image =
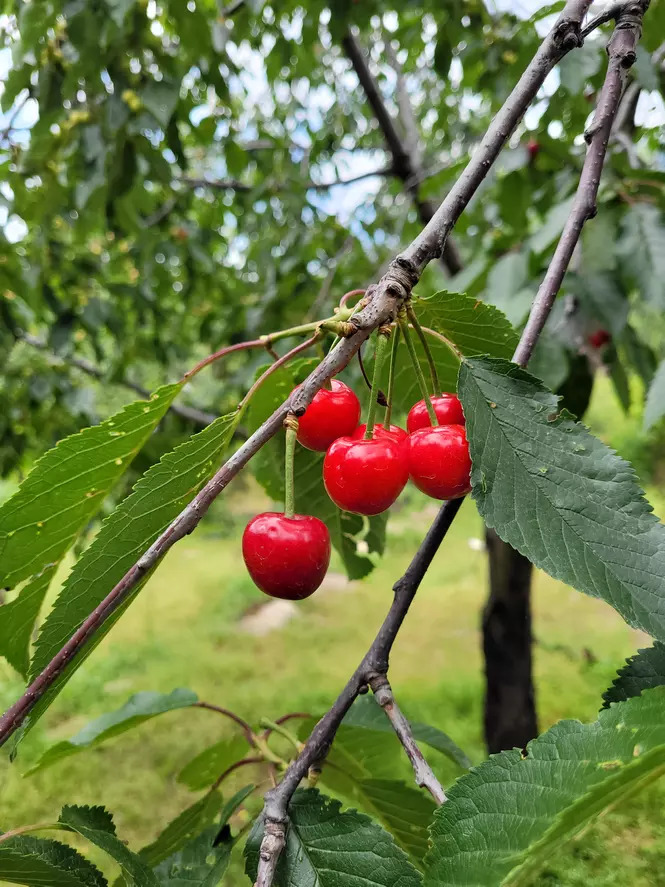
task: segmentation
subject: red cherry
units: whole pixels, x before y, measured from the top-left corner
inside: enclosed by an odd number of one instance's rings
[[[465,429],[462,425],[452,424],[420,429],[409,436],[407,450],[407,456],[410,478],[421,491],[436,499],[449,499],[458,498],[470,491],[470,479],[471,463]]]
[[[332,390],[322,389],[318,391],[304,413],[299,419],[297,439],[307,449],[324,452],[339,437],[351,434],[358,425],[361,413],[361,405],[355,393],[341,381],[332,379]]]
[[[611,336],[609,332],[604,329],[599,329],[588,335],[588,341],[591,346],[597,349],[601,348],[610,342]]]
[[[391,425],[387,430],[382,423],[375,423],[373,432],[374,438],[389,438],[398,443],[403,443],[407,437],[407,432],[399,426]],[[363,439],[366,428],[366,423],[363,423],[355,430],[351,436],[354,439]]]
[[[243,558],[252,579],[261,590],[272,597],[288,600],[299,600],[308,597],[320,586],[328,568],[331,551],[330,535],[326,525],[316,517],[296,514],[291,519],[282,513],[266,512],[254,517],[245,528],[242,540]]]
[[[529,154],[530,159],[534,160],[541,149],[541,145],[537,140],[533,139],[529,139],[526,146]]]
[[[323,466],[323,477],[326,490],[334,503],[344,510],[366,515],[376,515],[386,510],[395,502],[408,480],[408,470],[405,444],[396,442],[392,437],[386,435],[368,440],[345,437],[337,439],[327,451]]]
[[[435,396],[431,399],[438,421],[440,425],[458,424],[465,425],[465,420],[461,403],[455,394],[444,393],[440,396]],[[407,428],[410,434],[421,428],[432,427],[424,400],[420,400],[412,407],[407,418]]]

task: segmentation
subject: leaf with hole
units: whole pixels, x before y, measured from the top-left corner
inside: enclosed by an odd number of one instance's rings
[[[432,848],[426,857],[424,887],[528,887],[547,860],[567,841],[605,810],[659,777],[665,769],[665,688],[658,688],[600,713],[598,720],[588,725],[573,720],[561,721],[528,745],[526,757],[517,749],[495,755],[459,779],[450,789],[447,802],[436,811],[430,833]]]

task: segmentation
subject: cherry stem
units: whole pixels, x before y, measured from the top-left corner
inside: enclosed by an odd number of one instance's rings
[[[366,428],[364,436],[365,441],[373,439],[373,433],[378,403],[378,393],[380,389],[381,374],[386,354],[386,350],[391,333],[390,326],[380,327],[377,333],[374,368]]]
[[[267,718],[261,718],[259,725],[264,728],[267,728],[271,733],[274,732],[286,739],[295,749],[298,754],[302,748],[302,743],[286,728],[276,721],[273,721]]]
[[[407,308],[407,313],[408,319],[415,330],[420,340],[428,362],[429,366],[434,395],[441,395],[441,390],[436,365],[424,331],[418,320],[413,308],[410,304]]]
[[[392,342],[389,365],[389,372],[387,396],[387,404],[384,421],[386,430],[390,430],[394,391],[394,387],[396,368],[397,354],[400,336],[400,328],[397,324],[393,330]]]
[[[409,325],[401,315],[398,322],[408,350],[416,376],[430,420],[432,427],[439,425],[427,388],[424,375],[410,334]]]
[[[284,422],[286,430],[285,463],[285,516],[288,518],[293,518],[295,513],[295,495],[294,472],[295,449],[298,426],[298,420],[294,413],[289,413]]]

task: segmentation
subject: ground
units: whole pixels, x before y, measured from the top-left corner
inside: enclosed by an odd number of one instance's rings
[[[245,574],[239,556],[239,534],[248,515],[259,505],[260,495],[248,487],[198,533],[178,544],[125,616],[70,683],[40,726],[26,740],[14,765],[1,761],[0,828],[54,819],[64,803],[103,803],[114,813],[120,835],[138,850],[195,797],[175,781],[175,775],[194,754],[234,730],[225,719],[204,710],[173,712],[49,770],[24,779],[21,775],[47,745],[72,735],[92,717],[118,707],[135,691],[191,687],[203,699],[231,708],[253,722],[290,711],[322,712],[330,703],[365,650],[389,602],[391,585],[403,570],[433,513],[431,502],[412,493],[410,501],[391,521],[389,554],[367,580],[349,585],[333,577],[327,589],[297,606],[295,616],[264,634],[249,633],[245,614],[262,599]],[[486,559],[479,547],[483,526],[470,500],[461,512],[427,576],[394,648],[391,680],[401,705],[413,719],[430,722],[447,731],[476,762],[482,760],[481,707],[482,684],[479,623],[486,582]],[[545,728],[561,718],[595,719],[601,696],[621,662],[649,639],[627,627],[610,607],[537,573],[534,594],[535,669],[540,726]],[[595,887],[665,885],[665,784],[655,786],[590,827],[551,861],[537,884]],[[602,389],[595,422],[618,445],[640,438],[633,420],[620,417]],[[0,670],[0,704],[6,705],[21,691],[21,683],[5,665]],[[235,864],[227,876],[227,885],[247,883]],[[439,769],[446,784],[455,776],[445,763]],[[244,772],[235,784],[246,784],[253,774]]]

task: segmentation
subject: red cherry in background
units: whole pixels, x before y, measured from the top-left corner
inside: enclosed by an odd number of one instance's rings
[[[610,342],[611,336],[607,330],[603,329],[599,329],[588,335],[588,341],[591,346],[597,349],[601,348]]]
[[[421,491],[436,499],[450,499],[457,498],[469,492],[471,464],[467,439],[464,426],[455,424],[419,429],[409,436],[406,451],[410,478]]]
[[[408,470],[405,445],[384,434],[368,440],[343,437],[335,441],[327,451],[323,465],[323,479],[328,494],[335,504],[343,510],[370,516],[383,512],[395,502],[408,480]]]
[[[382,423],[375,423],[373,430],[373,438],[390,438],[399,443],[403,443],[407,437],[407,432],[400,427],[391,424],[387,430]],[[358,426],[351,436],[354,439],[363,439],[366,429],[366,422]]]
[[[296,514],[291,519],[281,512],[266,512],[255,517],[248,523],[243,534],[242,545],[243,558],[252,579],[261,590],[272,597],[288,600],[299,600],[310,596],[321,584],[329,565],[331,550],[330,536],[327,526],[316,517]]]
[[[455,394],[445,392],[440,396],[435,396],[431,398],[434,411],[440,425],[456,424],[463,425],[465,421],[461,403]],[[407,429],[410,434],[421,428],[431,427],[431,424],[425,401],[421,400],[412,407],[407,418]]]
[[[318,391],[304,413],[299,419],[297,439],[300,444],[311,450],[325,452],[332,442],[339,437],[351,434],[358,425],[361,413],[361,405],[353,390],[339,380],[333,379],[331,383],[332,391],[323,388]]]
[[[530,159],[533,160],[541,150],[541,145],[537,140],[533,139],[529,139],[526,146]]]

